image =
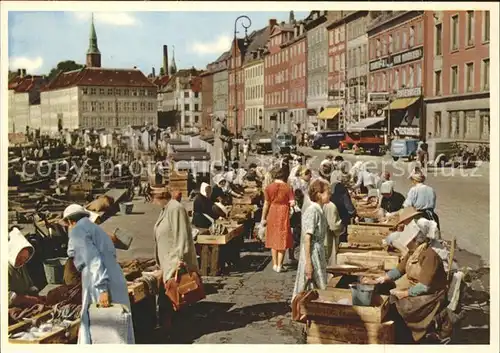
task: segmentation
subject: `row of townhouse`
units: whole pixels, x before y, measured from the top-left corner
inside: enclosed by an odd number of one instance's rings
[[[235,131],[238,116],[238,132],[245,126],[254,125],[268,131],[293,131],[295,127],[343,129],[352,124],[380,124],[392,133],[421,136],[430,132],[433,136],[478,143],[489,141],[489,67],[490,12],[486,11],[313,11],[304,19],[296,22],[292,11],[288,22],[281,22],[271,19],[266,27],[252,33],[247,41],[236,40],[228,52],[209,65],[202,75],[203,105],[202,123],[209,129],[214,117],[228,118],[228,125]]]

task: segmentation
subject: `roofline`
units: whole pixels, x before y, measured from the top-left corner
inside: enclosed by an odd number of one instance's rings
[[[367,34],[369,34],[372,32],[376,31],[381,27],[386,25],[392,22],[401,19],[402,17],[409,16],[408,20],[421,16],[425,13],[424,12],[423,10],[417,11],[419,10],[413,10],[409,11],[405,11],[403,12],[388,18],[372,26],[367,28]]]

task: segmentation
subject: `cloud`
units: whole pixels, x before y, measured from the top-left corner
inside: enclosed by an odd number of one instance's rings
[[[221,35],[211,42],[204,42],[194,41],[189,48],[191,52],[195,53],[199,55],[217,54],[221,54],[229,49],[231,45],[231,38],[226,35]]]
[[[39,73],[39,69],[43,66],[43,58],[39,56],[34,58],[24,57],[13,57],[9,59],[9,69],[13,71],[19,69],[25,69],[29,73]]]
[[[138,19],[129,13],[125,12],[98,12],[94,14],[94,18],[97,24],[102,23],[117,26],[135,26],[139,24]],[[74,12],[73,14],[77,20],[84,21],[89,21],[91,17],[91,13],[85,12]]]

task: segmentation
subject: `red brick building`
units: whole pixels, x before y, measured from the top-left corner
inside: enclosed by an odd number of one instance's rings
[[[207,70],[200,75],[201,81],[202,105],[201,103],[202,108],[201,123],[203,129],[208,130],[212,130],[213,99],[213,73]]]
[[[331,118],[327,122],[328,126],[334,129],[344,126],[345,102],[346,91],[345,90],[347,77],[346,60],[346,25],[343,14],[340,18],[333,21],[327,26],[328,34],[328,85],[329,89],[328,94],[329,108]],[[336,118],[338,114],[340,119]]]
[[[271,131],[278,129],[284,131],[291,128],[291,123],[288,109],[289,107],[289,81],[290,77],[289,64],[290,54],[289,47],[281,48],[282,44],[290,40],[293,33],[293,25],[282,22],[279,25],[274,18],[269,21],[270,31],[269,40],[264,62],[264,91],[265,95],[264,104],[264,129]]]
[[[288,99],[289,117],[292,123],[296,124],[302,128],[307,127],[308,118],[307,113],[307,57],[306,53],[307,43],[307,35],[303,23],[293,22],[293,31],[289,35],[290,39],[281,45],[281,50],[286,50],[289,52],[288,67],[289,78]]]
[[[429,54],[424,50],[424,38],[426,39],[424,28],[424,11],[382,11],[368,26],[369,53],[368,84],[368,117],[389,118],[384,124],[391,132],[398,131],[401,135],[416,136],[422,136],[425,132],[423,100],[424,56]]]
[[[425,47],[425,96],[427,123],[427,129],[433,136],[467,142],[468,144],[489,142],[490,118],[489,92],[490,82],[489,72],[490,68],[489,50],[490,32],[490,11],[442,11],[438,12],[428,11],[425,15],[426,40]]]
[[[238,118],[238,134],[242,131],[244,119],[245,107],[245,98],[244,73],[243,64],[247,43],[245,43],[245,39],[236,39],[233,43],[230,51],[231,55],[228,81],[229,85],[228,92],[228,113],[229,111],[228,127],[232,132],[236,133],[235,119],[236,113]]]

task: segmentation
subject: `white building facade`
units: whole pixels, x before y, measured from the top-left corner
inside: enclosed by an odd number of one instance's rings
[[[245,82],[245,113],[244,126],[248,126],[252,125],[259,126],[261,122],[260,119],[262,117],[264,110],[264,60],[259,60],[251,63],[244,68]]]

